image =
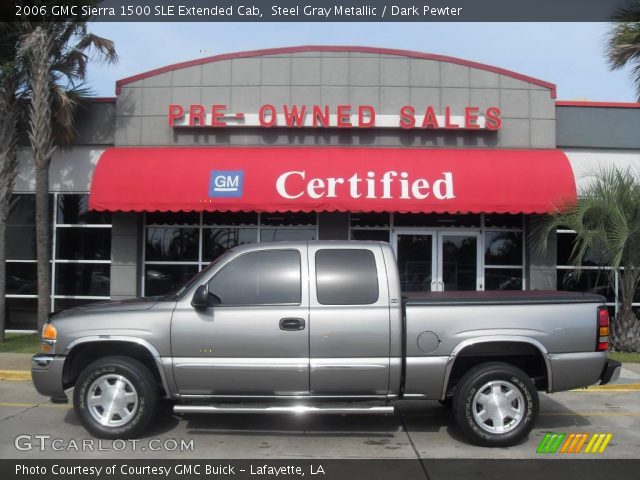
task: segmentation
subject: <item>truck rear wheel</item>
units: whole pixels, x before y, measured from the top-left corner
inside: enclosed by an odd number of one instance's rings
[[[496,447],[513,446],[529,434],[537,417],[539,408],[539,398],[534,384],[525,372],[509,364],[498,362],[479,364],[464,375],[457,387],[453,405],[454,414],[459,427],[472,442],[483,446]]]
[[[137,360],[128,357],[110,356],[93,362],[82,371],[78,378],[74,391],[74,408],[84,427],[94,436],[107,439],[130,438],[137,436],[146,428],[153,417],[158,400],[158,390],[154,377],[147,367]]]

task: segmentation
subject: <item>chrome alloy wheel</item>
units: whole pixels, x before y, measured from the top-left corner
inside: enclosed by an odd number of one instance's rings
[[[509,382],[500,380],[488,382],[480,388],[473,397],[472,410],[475,421],[484,431],[494,434],[503,434],[511,431],[518,426],[524,417],[525,405],[524,396],[516,386]]]
[[[132,383],[123,376],[115,374],[110,374],[99,377],[90,385],[86,400],[89,411],[94,420],[104,426],[111,427],[117,427],[125,424],[132,419],[136,412],[138,407],[138,395]]]

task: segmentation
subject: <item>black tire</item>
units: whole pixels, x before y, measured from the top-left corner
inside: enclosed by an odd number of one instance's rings
[[[453,405],[456,421],[463,432],[473,443],[483,446],[494,447],[503,447],[515,445],[529,434],[537,418],[539,409],[539,398],[534,384],[525,372],[509,364],[498,362],[491,362],[476,366],[465,374],[456,388]],[[490,415],[495,412],[498,419],[507,406],[520,412],[511,417],[506,416],[502,418],[502,433],[499,425],[494,425]],[[482,392],[489,394],[488,409],[482,408]],[[500,410],[496,413],[497,402],[500,402]]]
[[[75,411],[84,427],[95,437],[108,439],[133,438],[137,436],[145,430],[154,415],[158,401],[158,387],[154,377],[147,367],[137,360],[131,358],[118,356],[111,356],[94,361],[81,372],[77,380],[73,395]],[[102,407],[90,407],[89,402],[89,394],[94,398],[102,397],[102,391],[97,382],[105,381],[111,385],[115,385],[119,378],[124,378],[124,385],[119,405],[125,413],[121,418],[117,412],[113,415],[106,411],[107,416],[116,424],[112,426],[103,424],[95,417],[105,413]],[[125,399],[124,392],[128,394]]]

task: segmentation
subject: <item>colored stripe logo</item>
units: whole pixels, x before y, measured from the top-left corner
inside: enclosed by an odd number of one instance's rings
[[[592,434],[584,433],[573,433],[569,434],[552,432],[545,434],[535,453],[546,454],[553,454],[557,453],[570,454],[586,453],[587,454],[603,454],[613,436],[611,433],[596,433]]]

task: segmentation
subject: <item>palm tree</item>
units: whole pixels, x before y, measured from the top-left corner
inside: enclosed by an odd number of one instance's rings
[[[91,52],[100,60],[114,62],[117,58],[113,42],[88,32],[87,21],[69,21],[51,23],[41,23],[24,36],[20,52],[25,57],[30,94],[29,117],[29,137],[34,153],[36,173],[36,236],[38,287],[38,329],[46,322],[50,309],[51,280],[50,275],[49,179],[49,165],[56,147],[69,147],[75,135],[74,116],[77,107],[89,91],[84,85]]]
[[[636,93],[640,102],[640,0],[631,0],[625,5],[619,8],[613,19],[614,21],[619,22],[613,27],[607,43],[608,52],[607,54],[610,67],[613,70],[620,69],[629,64],[632,68],[632,75],[636,88]]]
[[[583,259],[591,251],[598,251],[601,255],[603,265],[608,267],[612,285],[618,275],[620,291],[619,310],[611,325],[611,345],[617,351],[637,351],[640,347],[640,321],[632,310],[633,297],[640,284],[640,172],[612,167],[596,172],[594,179],[580,194],[575,205],[560,210],[543,218],[532,232],[534,242],[542,252],[547,250],[549,234],[559,227],[573,229],[576,233],[570,261],[576,269],[576,275],[580,275]]]

